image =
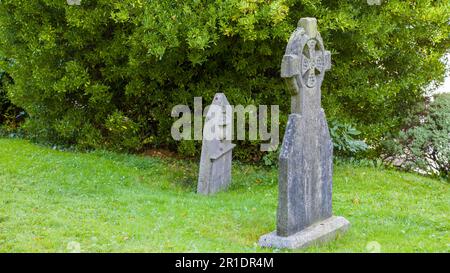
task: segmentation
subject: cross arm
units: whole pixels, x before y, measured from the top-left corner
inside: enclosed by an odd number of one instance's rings
[[[284,78],[288,89],[291,94],[291,95],[295,95],[299,93],[298,86],[298,85],[295,78],[296,75],[300,75],[300,60],[299,56],[292,54],[287,54],[289,55],[284,55],[283,58],[281,68],[281,77]]]
[[[284,55],[283,58],[281,66],[281,77],[284,78],[288,78],[293,77],[297,75],[300,75],[300,60],[299,56],[292,54],[287,54],[289,55]]]

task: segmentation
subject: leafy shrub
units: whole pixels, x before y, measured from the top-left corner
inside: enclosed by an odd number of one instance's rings
[[[442,94],[436,96],[434,101],[427,107],[422,104],[419,110],[407,124],[405,129],[399,132],[397,136],[385,141],[384,146],[390,161],[401,161],[401,167],[411,170],[419,170],[427,173],[436,174],[449,178],[450,166],[450,94]]]
[[[123,149],[127,150],[139,147],[140,143],[140,139],[137,135],[138,129],[138,125],[129,118],[124,115],[123,113],[116,111],[107,118],[105,125],[108,130],[107,139],[110,142],[108,146],[114,147],[117,150]]]
[[[368,6],[366,1],[311,0],[307,1],[289,0],[152,1],[134,0],[113,1],[107,0],[82,0],[80,6],[68,6],[65,0],[1,0],[0,5],[0,47],[7,57],[16,60],[12,67],[3,67],[16,83],[8,87],[9,96],[13,103],[25,109],[30,118],[25,127],[31,136],[53,142],[58,142],[90,148],[103,147],[125,150],[134,150],[143,146],[166,146],[190,153],[199,150],[200,142],[195,144],[196,149],[173,141],[170,135],[170,128],[174,120],[169,116],[173,106],[179,104],[193,105],[193,96],[202,96],[207,104],[219,90],[226,94],[231,104],[278,104],[284,119],[289,111],[289,96],[279,75],[280,63],[287,41],[299,18],[309,16],[317,17],[326,48],[333,52],[333,69],[326,75],[322,90],[324,107],[330,119],[344,120],[351,124],[357,124],[368,143],[376,146],[383,133],[397,129],[406,110],[421,97],[423,86],[442,77],[444,68],[439,59],[449,46],[448,4],[446,0],[403,1],[399,0],[384,1],[382,5]],[[257,146],[245,141],[234,153],[241,159],[259,159],[262,155]],[[108,120],[118,113],[134,127],[126,130],[126,141]]]
[[[348,157],[352,157],[359,153],[367,150],[368,146],[363,140],[355,139],[362,133],[356,129],[349,124],[341,123],[337,121],[332,121],[330,124],[330,134],[333,141],[334,153],[339,156]]]
[[[279,160],[279,154],[281,147],[275,151],[272,151],[267,153],[263,156],[262,161],[263,162],[265,166],[278,166]]]

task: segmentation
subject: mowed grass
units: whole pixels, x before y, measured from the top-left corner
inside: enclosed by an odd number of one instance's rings
[[[198,165],[194,162],[117,154],[105,152],[79,153],[58,151],[35,145],[23,140],[0,139],[0,252],[70,252],[79,244],[81,252],[263,252],[280,250],[262,249],[257,246],[258,237],[274,230],[277,204],[277,171],[250,165],[233,164],[233,183],[229,191],[208,197],[195,194],[195,189]],[[448,183],[415,175],[388,170],[343,165],[335,167],[333,204],[335,215],[345,216],[353,225],[347,234],[325,246],[309,248],[298,252],[366,252],[378,249],[382,252],[450,252],[450,196]]]

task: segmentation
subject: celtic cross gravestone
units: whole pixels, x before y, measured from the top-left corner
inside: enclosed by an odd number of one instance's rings
[[[279,198],[277,214],[277,229],[272,233],[262,236],[259,243],[265,247],[288,248],[299,248],[334,238],[337,233],[345,231],[350,223],[343,217],[333,217],[332,212],[332,173],[333,163],[332,158],[333,148],[324,111],[321,107],[321,87],[325,72],[331,68],[331,53],[324,49],[322,38],[317,30],[317,23],[315,18],[302,18],[288,43],[281,67],[281,76],[285,79],[291,94],[291,110],[279,158]]]

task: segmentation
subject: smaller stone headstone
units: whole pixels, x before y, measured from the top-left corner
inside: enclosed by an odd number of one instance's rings
[[[207,112],[203,133],[203,137],[199,176],[198,180],[197,193],[207,195],[211,195],[227,188],[231,182],[232,150],[235,146],[231,143],[232,129],[232,108],[226,97],[223,93],[217,93],[214,97],[213,101]]]

